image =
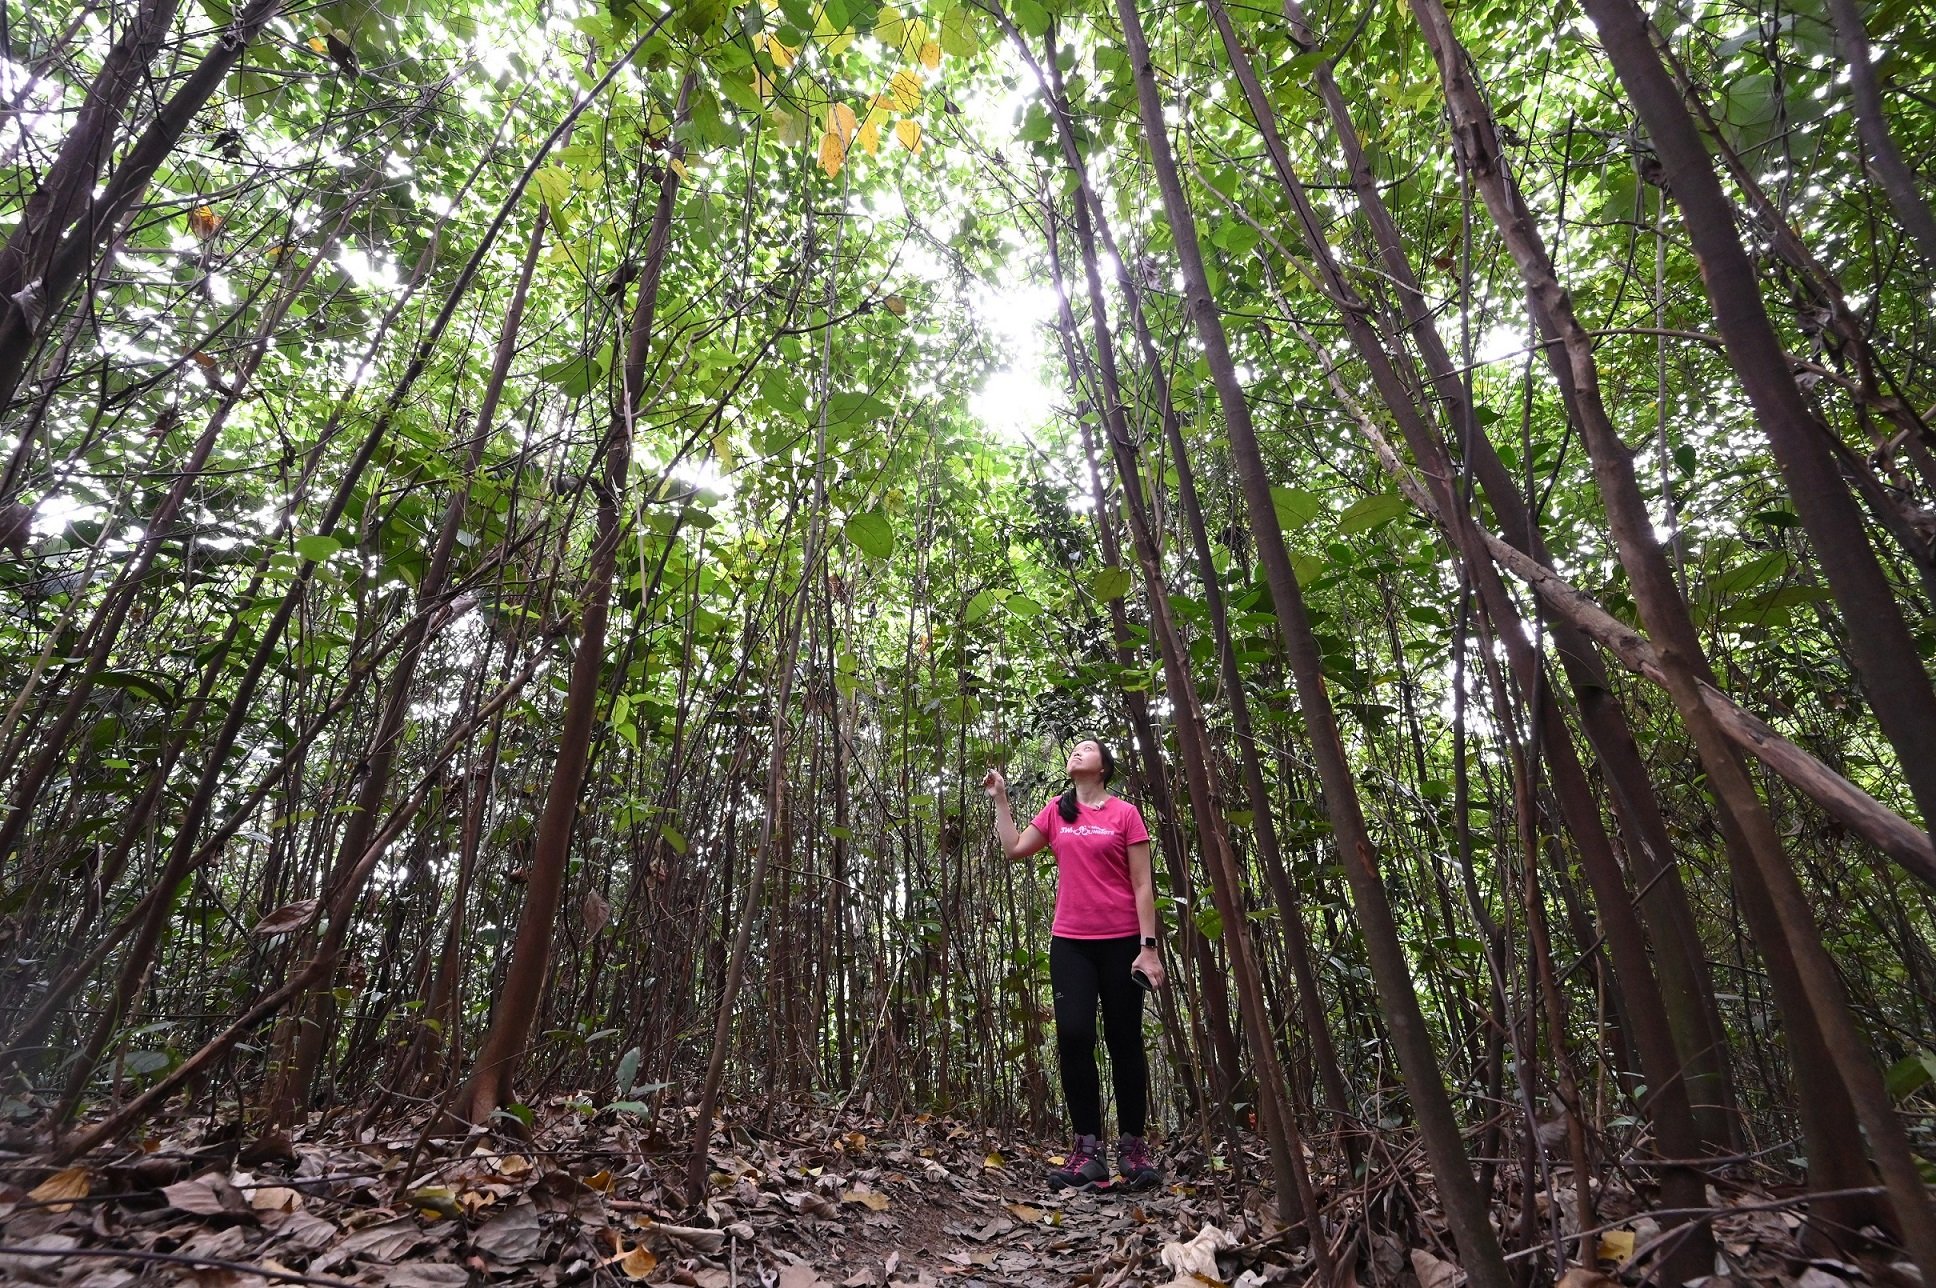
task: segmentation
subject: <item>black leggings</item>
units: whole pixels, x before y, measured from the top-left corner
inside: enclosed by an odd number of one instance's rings
[[[1052,937],[1050,971],[1062,1084],[1075,1133],[1100,1137],[1102,1126],[1101,1092],[1096,1053],[1098,1003],[1110,1055],[1120,1134],[1143,1136],[1147,1114],[1147,1065],[1142,1036],[1143,989],[1131,977],[1130,968],[1141,947],[1138,935],[1099,940]]]

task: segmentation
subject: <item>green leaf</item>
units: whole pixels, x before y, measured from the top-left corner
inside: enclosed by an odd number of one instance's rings
[[[1315,493],[1295,487],[1271,487],[1273,505],[1280,523],[1285,530],[1299,529],[1314,521],[1323,508],[1321,498]]]
[[[1369,530],[1404,514],[1408,504],[1398,493],[1382,493],[1363,498],[1346,509],[1339,521],[1339,531],[1346,534]]]
[[[167,1069],[172,1063],[170,1056],[164,1051],[133,1051],[124,1058],[123,1067],[129,1073],[137,1075],[147,1075]]]
[[[886,416],[893,410],[890,406],[867,391],[843,391],[832,395],[827,402],[827,416],[829,424],[868,423]]]
[[[683,856],[688,853],[689,845],[686,838],[678,831],[669,825],[663,825],[660,830],[662,836],[670,847],[678,854]]]
[[[964,623],[971,625],[983,620],[1004,598],[1003,593],[992,589],[984,589],[970,599],[964,611]]]
[[[849,540],[867,556],[876,559],[888,559],[894,550],[895,536],[892,522],[883,511],[876,509],[854,515],[847,520],[845,532]]]
[[[341,543],[334,538],[327,535],[316,534],[298,538],[294,543],[294,550],[304,559],[311,562],[321,562],[329,558],[342,549]]]
[[[1224,925],[1220,911],[1206,899],[1198,906],[1194,919],[1196,926],[1205,939],[1214,942],[1222,940]]]
[[[1733,599],[1786,573],[1789,567],[1789,557],[1784,551],[1771,551],[1718,576],[1709,583],[1709,591],[1715,598],[1723,600]]]
[[[944,53],[959,58],[971,57],[980,50],[981,44],[977,12],[968,5],[957,5],[949,10],[942,19],[939,36],[939,43]],[[1021,20],[1021,10],[1017,5],[1017,21]],[[1044,30],[1046,27],[1046,15],[1044,15]],[[1030,8],[1040,8],[1030,3]],[[1038,30],[1030,34],[1039,34]]]
[[[1013,592],[1006,598],[1005,607],[1011,615],[1022,621],[1030,621],[1040,616],[1045,610],[1041,604],[1021,592]]]
[[[634,1084],[641,1059],[641,1048],[635,1045],[621,1056],[615,1077],[616,1088],[621,1095],[627,1094]]]
[[[1887,1071],[1886,1078],[1887,1089],[1892,1099],[1899,1101],[1923,1089],[1936,1079],[1936,1052],[1926,1050],[1913,1053],[1897,1062]]]
[[[597,365],[591,357],[587,355],[557,361],[543,365],[538,372],[540,378],[555,385],[570,396],[582,396],[589,393],[599,374]]]
[[[123,689],[138,694],[158,705],[169,708],[174,702],[174,693],[167,686],[165,677],[136,671],[104,671],[97,677],[96,684]]]
[[[1123,597],[1133,586],[1133,575],[1126,569],[1112,565],[1098,572],[1092,582],[1093,593],[1101,600],[1110,601]]]
[[[563,204],[573,192],[573,180],[568,171],[556,166],[545,166],[534,175],[534,182],[543,200],[554,208]]]
[[[1015,24],[1028,35],[1038,37],[1046,33],[1050,22],[1050,17],[1047,11],[1033,0],[1011,0],[1010,8]]]

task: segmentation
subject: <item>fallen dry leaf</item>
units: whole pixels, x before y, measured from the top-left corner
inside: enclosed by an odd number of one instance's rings
[[[810,1266],[804,1263],[796,1263],[786,1266],[781,1270],[775,1288],[834,1288]]]
[[[91,1183],[87,1170],[82,1167],[69,1167],[53,1174],[29,1192],[26,1197],[33,1202],[46,1205],[48,1210],[57,1213],[64,1213],[72,1209],[73,1201],[89,1196]]]
[[[299,1210],[303,1207],[302,1195],[294,1189],[280,1186],[258,1186],[248,1194],[249,1205],[258,1212],[289,1213]]]
[[[162,1193],[170,1205],[182,1211],[203,1216],[244,1213],[250,1211],[250,1206],[225,1175],[211,1172],[164,1187]]]
[[[643,1243],[633,1247],[622,1257],[617,1260],[618,1267],[629,1279],[643,1279],[658,1267],[658,1258]]]
[[[1600,1236],[1596,1254],[1599,1259],[1613,1261],[1617,1263],[1625,1261],[1633,1255],[1635,1248],[1635,1233],[1630,1230],[1610,1230]]]
[[[1159,1260],[1174,1272],[1174,1279],[1162,1288],[1198,1288],[1195,1280],[1206,1279],[1214,1283],[1222,1281],[1216,1261],[1216,1252],[1235,1245],[1234,1237],[1217,1226],[1206,1224],[1188,1241],[1165,1243],[1159,1254]]]
[[[1421,1288],[1451,1288],[1463,1279],[1463,1273],[1456,1264],[1419,1249],[1413,1249],[1410,1253],[1411,1266]]]
[[[525,1198],[479,1227],[472,1237],[472,1244],[499,1262],[512,1265],[526,1263],[540,1259],[543,1241],[537,1210],[531,1199]]]
[[[842,1202],[852,1204],[861,1204],[876,1212],[885,1211],[891,1204],[887,1195],[872,1190],[859,1187],[845,1191],[841,1196]]]
[[[1617,1288],[1617,1281],[1600,1272],[1579,1267],[1574,1267],[1567,1270],[1557,1282],[1555,1288]]]

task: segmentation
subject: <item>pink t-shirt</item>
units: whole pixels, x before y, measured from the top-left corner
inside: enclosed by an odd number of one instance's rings
[[[1098,939],[1138,935],[1140,928],[1128,859],[1130,845],[1150,840],[1142,815],[1132,803],[1112,795],[1099,808],[1078,803],[1078,820],[1066,824],[1054,799],[1031,822],[1047,840],[1057,862],[1058,878],[1053,934],[1067,938]]]

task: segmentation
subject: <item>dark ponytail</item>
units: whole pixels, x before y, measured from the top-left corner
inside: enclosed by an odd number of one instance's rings
[[[1078,802],[1075,788],[1072,786],[1057,798],[1058,813],[1064,823],[1074,823],[1078,816]],[[1113,778],[1115,767],[1114,757],[1107,743],[1098,738],[1084,738],[1077,741],[1094,741],[1099,749],[1102,766],[1102,776],[1105,784]]]

